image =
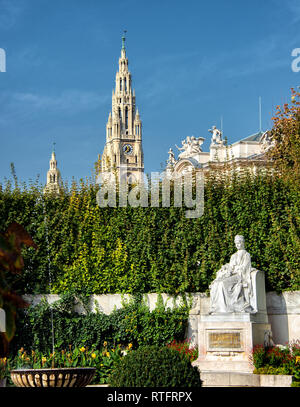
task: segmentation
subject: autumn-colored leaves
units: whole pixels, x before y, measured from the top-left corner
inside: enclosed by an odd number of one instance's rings
[[[0,308],[4,308],[6,319],[6,323],[5,332],[1,332],[0,352],[0,356],[5,356],[8,352],[8,345],[15,333],[15,323],[16,309],[19,308],[26,307],[27,303],[17,294],[13,292],[8,278],[10,273],[17,274],[23,269],[24,263],[21,251],[23,245],[37,249],[37,245],[33,241],[31,237],[21,225],[16,222],[13,222],[8,226],[7,230],[4,234],[0,234]]]

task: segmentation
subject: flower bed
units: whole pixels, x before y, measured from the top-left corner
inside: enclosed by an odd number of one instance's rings
[[[182,354],[186,355],[190,361],[191,362],[195,361],[198,357],[198,350],[197,346],[190,347],[190,341],[191,340],[187,339],[186,340],[177,342],[175,339],[166,346],[177,351]]]
[[[300,341],[298,340],[288,343],[284,346],[280,345],[265,348],[261,345],[253,347],[251,361],[255,369],[253,373],[257,374],[276,375],[293,375],[293,386],[300,386]]]

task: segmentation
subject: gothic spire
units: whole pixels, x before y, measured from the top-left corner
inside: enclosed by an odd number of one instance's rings
[[[57,163],[55,151],[55,144],[57,143],[53,143],[53,147],[51,156],[49,164],[49,169],[47,173],[47,183],[44,192],[51,192],[58,193],[61,185],[61,177],[59,169],[57,167]]]
[[[116,168],[118,172],[121,167],[126,166],[132,177],[139,179],[144,170],[142,146],[142,122],[139,114],[136,114],[136,101],[134,89],[132,87],[132,81],[131,74],[128,68],[128,59],[126,55],[125,43],[126,39],[126,29],[122,36],[122,43],[121,54],[119,58],[119,68],[116,73],[115,82],[115,87],[112,93],[112,110],[109,114],[106,126],[106,143],[101,162],[101,166],[102,172],[108,172]]]

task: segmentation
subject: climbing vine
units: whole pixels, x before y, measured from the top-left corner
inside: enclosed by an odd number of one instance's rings
[[[89,294],[113,293],[162,292],[173,294],[185,292],[205,292],[220,266],[229,260],[231,254],[235,251],[234,240],[235,233],[245,235],[246,247],[251,254],[253,266],[266,272],[266,290],[298,290],[300,285],[299,236],[299,188],[291,188],[290,183],[270,172],[258,172],[255,177],[245,170],[230,179],[212,176],[206,179],[204,215],[194,219],[185,218],[185,208],[154,208],[150,207],[100,208],[96,201],[97,185],[83,181],[78,185],[74,184],[56,197],[42,194],[42,189],[36,185],[13,186],[8,182],[0,187],[0,230],[4,231],[10,222],[17,221],[25,228],[39,247],[37,251],[27,248],[23,252],[25,264],[24,271],[15,281],[15,289],[22,293],[47,293],[49,289],[48,263],[47,254],[49,250],[54,294],[74,290]],[[48,228],[49,249],[45,238],[45,224]],[[43,211],[43,200],[46,208],[46,220]]]

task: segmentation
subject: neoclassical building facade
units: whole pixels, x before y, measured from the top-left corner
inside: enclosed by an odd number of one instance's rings
[[[214,126],[209,130],[212,134],[210,148],[208,152],[202,151],[202,145],[205,139],[202,136],[197,138],[193,136],[189,137],[182,141],[182,146],[176,146],[179,152],[177,159],[171,147],[168,153],[169,157],[167,161],[166,172],[169,177],[177,177],[191,171],[200,171],[207,172],[218,167],[221,168],[225,163],[230,166],[234,166],[238,169],[249,167],[255,169],[266,166],[268,162],[265,152],[272,146],[268,131],[264,132],[260,131],[256,133],[229,145],[226,144],[222,138],[222,132]]]

